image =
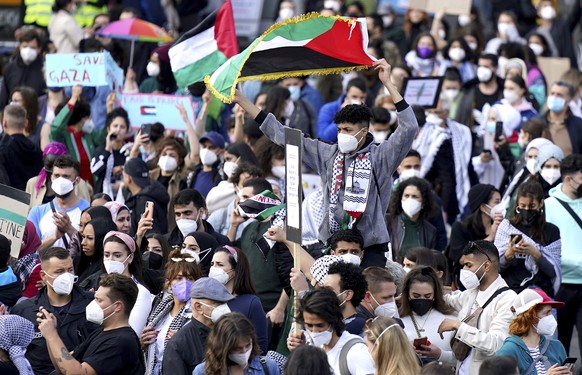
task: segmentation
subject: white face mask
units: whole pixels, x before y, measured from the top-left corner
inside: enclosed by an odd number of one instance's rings
[[[59,295],[69,295],[73,288],[74,283],[77,281],[78,277],[71,273],[67,272],[55,277],[47,273],[48,276],[54,278],[52,285],[47,281],[47,284],[51,286],[54,292]]]
[[[498,72],[504,71],[503,70],[509,59],[507,57],[501,56],[498,59]]]
[[[476,273],[484,264],[483,262],[477,269],[475,272],[466,269],[462,269],[460,272],[460,280],[467,290],[471,290],[476,288],[479,287],[481,281],[485,275],[485,272],[479,279],[476,274]]]
[[[419,213],[422,207],[422,206],[421,202],[416,199],[412,198],[407,198],[409,199],[406,199],[401,202],[402,208],[404,212],[407,216],[411,218],[412,217]]]
[[[237,163],[230,161],[226,161],[223,166],[223,170],[225,174],[229,179],[237,167]]]
[[[348,153],[352,152],[357,149],[359,142],[355,135],[344,134],[342,133],[338,135],[338,147],[342,153]],[[361,131],[361,130],[356,133],[357,136]]]
[[[542,8],[540,12],[540,15],[542,19],[547,20],[551,20],[555,18],[556,16],[556,12],[553,6],[545,6],[547,7]]]
[[[273,166],[271,169],[272,174],[276,177],[280,179],[285,179],[286,171],[286,167],[284,166]]]
[[[476,51],[478,47],[478,44],[475,42],[468,42],[468,45],[469,47],[472,51]]]
[[[171,172],[175,171],[178,167],[178,161],[173,157],[168,155],[164,155],[159,158],[158,165],[163,171]]]
[[[110,274],[115,273],[122,274],[124,271],[126,267],[126,262],[129,258],[129,254],[128,257],[122,262],[121,262],[114,260],[103,260],[103,263],[107,273]]]
[[[503,203],[500,202],[500,203],[492,207],[488,206],[490,205],[485,205],[490,208],[490,213],[489,215],[493,220],[496,214],[497,213],[501,213],[502,217],[505,217],[506,213],[506,209]]]
[[[377,317],[390,317],[388,318],[398,317],[398,309],[396,304],[395,301],[391,301],[384,304],[379,304],[378,302],[372,294],[370,294],[371,298],[379,305],[375,308],[374,313]]]
[[[20,55],[23,61],[28,64],[32,62],[37,58],[38,54],[37,50],[31,47],[25,47],[21,49],[20,50]]]
[[[540,174],[541,176],[548,184],[553,185],[556,181],[560,179],[561,175],[561,173],[559,169],[547,168],[545,168],[541,170]]]
[[[538,334],[541,335],[548,336],[552,336],[555,332],[558,324],[556,320],[553,315],[549,315],[539,319],[537,326],[535,327]]]
[[[479,66],[477,70],[477,74],[479,81],[484,83],[490,81],[493,75],[493,74],[492,70],[486,67],[482,66]]]
[[[544,47],[542,45],[535,43],[531,43],[527,46],[533,51],[536,56],[540,56],[542,55],[544,51]]]
[[[153,77],[157,77],[160,73],[160,65],[155,63],[151,61],[147,64],[146,69],[148,76]]]
[[[324,345],[328,345],[331,340],[333,336],[333,334],[331,330],[327,330],[322,332],[314,333],[310,332],[309,330],[305,330],[307,340],[314,346],[318,347],[322,347]]]
[[[528,143],[529,142],[522,137],[520,135],[518,138],[518,143],[519,145],[522,149],[526,147]]]
[[[518,33],[516,28],[515,25],[508,23],[499,23],[498,26],[498,31],[501,36],[506,38],[509,39],[513,38]]]
[[[464,60],[466,56],[466,53],[464,49],[459,47],[449,49],[448,55],[451,60],[456,62],[460,62]]]
[[[83,133],[89,134],[92,133],[92,132],[94,128],[94,123],[92,119],[90,118],[83,123],[83,125],[82,129]]]
[[[420,171],[412,168],[408,169],[406,169],[402,171],[399,176],[399,181],[402,182],[410,178],[414,177],[421,178],[421,174]]]
[[[340,5],[338,1],[334,0],[328,0],[324,1],[324,8],[327,9],[331,9],[335,11],[335,12],[339,12],[340,8]]]
[[[211,266],[209,272],[208,277],[212,278],[224,285],[226,285],[230,279],[228,273],[221,268],[215,266]]]
[[[527,159],[526,163],[526,167],[530,174],[534,174],[537,173],[537,159]]]
[[[359,256],[349,253],[347,254],[345,254],[341,255],[342,260],[343,258],[344,263],[350,263],[359,266],[361,262],[361,258]]]
[[[513,104],[515,103],[521,98],[519,94],[518,94],[513,90],[504,90],[503,93],[504,98],[511,104]]]
[[[390,134],[390,131],[388,130],[384,131],[372,131],[372,135],[374,136],[374,140],[376,143],[380,143],[387,139]]]
[[[218,306],[214,308],[213,309],[211,315],[211,320],[214,324],[215,323],[217,322],[219,318],[226,314],[231,312],[231,310],[228,305],[225,303],[223,304]]]
[[[445,97],[450,101],[452,101],[457,97],[460,92],[460,90],[456,89],[445,89],[444,92]]]
[[[429,113],[426,117],[426,121],[429,123],[431,123],[437,125],[441,125],[443,121],[439,116],[433,113]]]
[[[51,186],[52,190],[59,196],[64,196],[73,191],[74,187],[74,183],[71,181],[63,177],[59,177],[52,181]]]
[[[213,165],[218,159],[218,157],[216,153],[207,148],[202,148],[200,151],[200,155],[201,163],[204,165]]]
[[[176,221],[176,224],[183,236],[184,237],[186,236],[190,233],[196,232],[196,231],[198,227],[197,221],[192,219],[181,219]]]
[[[459,15],[458,18],[458,22],[460,27],[464,27],[470,24],[471,20],[470,16],[468,15]]]
[[[228,354],[228,358],[232,361],[241,366],[246,368],[248,364],[249,359],[252,352],[252,345],[250,349],[244,353],[236,354]]]
[[[408,273],[410,272],[412,268],[405,266],[404,265],[403,270],[406,272],[404,273]]]
[[[86,321],[94,323],[100,325],[107,319],[112,316],[115,312],[108,316],[109,317],[104,318],[104,311],[108,309],[116,303],[114,303],[103,309],[98,305],[97,301],[94,300],[86,306]]]

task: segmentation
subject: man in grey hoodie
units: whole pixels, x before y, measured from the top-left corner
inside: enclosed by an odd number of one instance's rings
[[[374,136],[370,133],[371,111],[364,105],[348,105],[337,113],[334,120],[338,128],[338,144],[331,144],[305,137],[303,141],[303,161],[319,173],[323,184],[325,214],[319,233],[319,239],[324,242],[339,229],[357,228],[364,236],[365,251],[362,267],[375,266],[384,267],[386,260],[384,254],[388,249],[389,237],[384,217],[389,204],[392,184],[392,175],[409,150],[418,129],[418,125],[413,112],[390,79],[391,66],[382,58],[373,64],[373,68],[379,71],[379,77],[393,99],[398,113],[398,128],[388,139],[379,144],[374,142]],[[280,146],[285,146],[285,137],[284,126],[271,114],[264,113],[237,90],[234,99],[257,123],[261,124],[260,128],[267,137]]]

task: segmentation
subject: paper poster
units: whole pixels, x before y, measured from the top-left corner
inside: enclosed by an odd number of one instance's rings
[[[0,184],[0,233],[6,237],[11,241],[11,256],[17,258],[19,255],[28,213],[29,209],[30,195],[20,190],[4,185]]]
[[[158,94],[124,94],[120,100],[121,106],[128,112],[130,123],[132,127],[139,127],[143,124],[149,124],[159,122],[167,129],[186,131],[186,126],[177,107],[178,104],[183,104],[185,108],[191,124],[195,125],[192,100],[190,96],[182,96]]]
[[[403,96],[407,103],[411,105],[419,105],[426,108],[436,108],[438,101],[442,84],[443,77],[426,77],[422,78],[407,78],[404,82]]]
[[[410,8],[423,10],[429,13],[437,13],[443,9],[445,9],[446,14],[455,15],[462,15],[460,14],[468,15],[470,14],[471,4],[471,0],[409,0],[409,6]]]
[[[48,87],[67,87],[77,85],[94,87],[107,85],[121,93],[123,85],[123,73],[122,69],[118,67],[108,52],[100,53],[50,54],[46,55],[46,81]]]
[[[302,195],[303,191],[302,182],[302,149],[303,135],[301,131],[297,129],[285,128],[285,135],[286,143],[285,148],[286,164],[286,174],[285,178],[286,184],[286,202],[287,206],[286,229],[286,239],[297,244],[302,244]]]

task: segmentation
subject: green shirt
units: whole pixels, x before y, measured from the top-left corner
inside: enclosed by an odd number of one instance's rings
[[[400,253],[402,257],[406,257],[408,250],[412,248],[421,246],[418,236],[418,232],[421,224],[421,219],[416,222],[412,221],[405,213],[400,214],[404,224],[404,235],[400,249]]]

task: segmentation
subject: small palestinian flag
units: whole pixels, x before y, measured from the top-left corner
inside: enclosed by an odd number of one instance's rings
[[[242,52],[231,58],[210,76],[205,78],[206,85],[215,96],[224,102],[230,103],[234,95],[236,83],[249,80],[272,80],[286,77],[316,74],[331,74],[370,67],[375,59],[367,53],[368,39],[365,19],[353,19],[342,17],[326,17],[314,12],[277,23],[270,28]]]
[[[285,207],[277,196],[275,196],[273,192],[266,190],[261,193],[254,196],[240,203],[238,209],[241,216],[244,217],[253,218],[259,221],[263,221]]]
[[[217,68],[229,58],[237,54],[238,50],[232,6],[230,0],[226,0],[220,8],[211,14],[195,27],[180,37],[169,50],[170,61],[173,73],[179,88],[185,88],[192,83],[203,81],[205,76],[212,74]]]

